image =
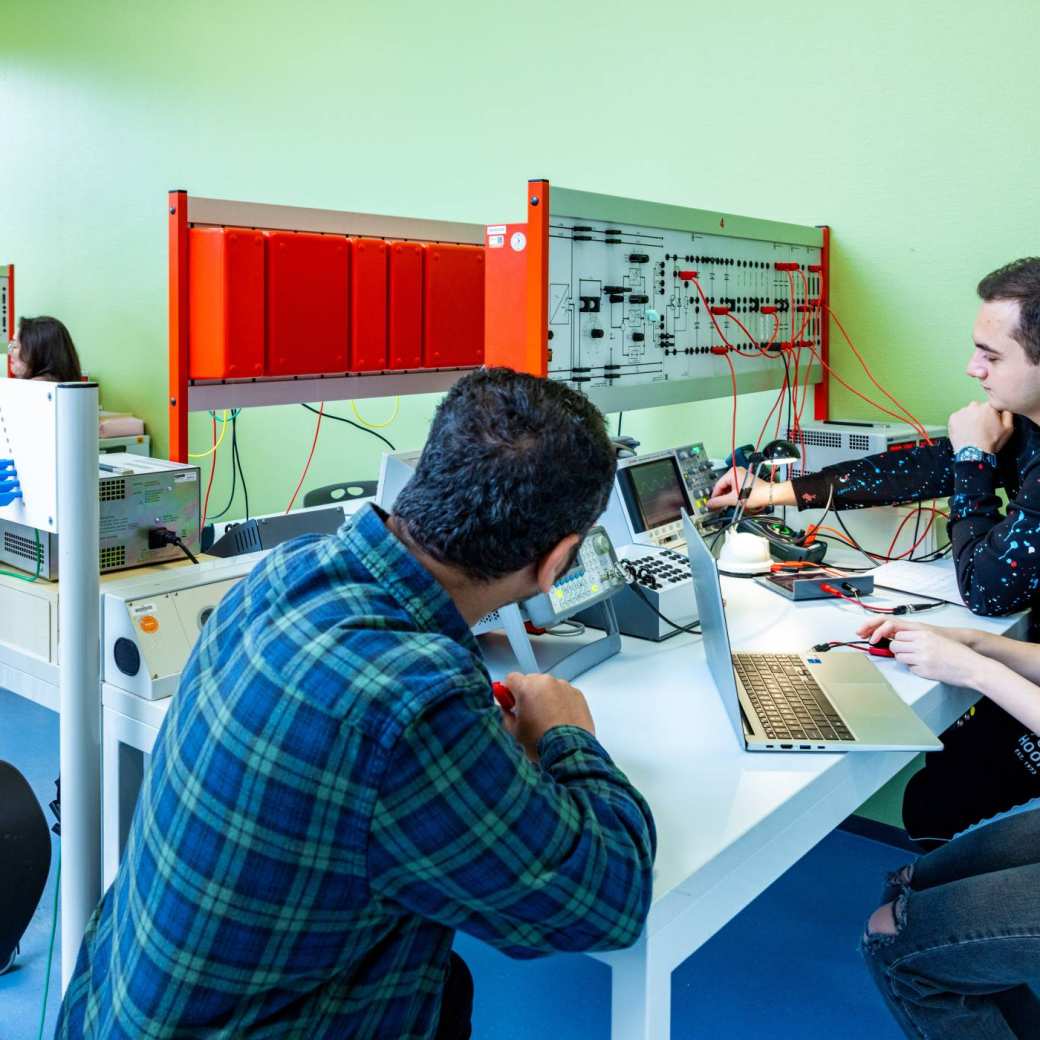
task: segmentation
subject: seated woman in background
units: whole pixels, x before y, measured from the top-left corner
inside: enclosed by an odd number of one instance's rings
[[[41,316],[33,318],[20,318],[18,326],[18,333],[9,348],[10,372],[16,378],[32,379],[58,382],[75,382],[83,379],[79,359],[71,337],[65,325],[57,319],[49,316]]]
[[[1040,1036],[1040,907],[1040,798],[1033,797],[961,831],[945,844],[892,875],[882,895],[882,904],[869,918],[862,945],[868,967],[887,1004],[908,1038],[941,1037],[945,1040],[993,1040]],[[970,629],[942,628],[898,620],[874,619],[859,630],[873,642],[888,637],[893,655],[916,675],[980,691],[1030,731],[1021,744],[1022,755],[1033,759],[1040,722],[1040,646]],[[984,774],[988,763],[981,761],[978,774]]]

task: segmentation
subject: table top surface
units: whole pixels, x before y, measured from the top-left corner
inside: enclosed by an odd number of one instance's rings
[[[772,817],[794,824],[817,793],[834,787],[842,770],[852,774],[880,756],[888,756],[887,770],[878,785],[914,756],[909,752],[787,753],[749,753],[739,743],[708,670],[700,637],[682,634],[658,644],[624,636],[621,652],[575,680],[588,699],[600,741],[650,803],[658,830],[658,851],[655,868],[654,909],[664,911],[663,903],[710,864],[724,865],[726,853]],[[731,643],[735,649],[799,652],[825,640],[850,640],[867,615],[855,605],[826,600],[795,603],[746,579],[722,578]],[[914,707],[937,733],[955,720],[966,701],[952,699],[939,684],[915,676],[892,659],[874,661],[903,700]],[[1024,629],[1024,614],[1001,618],[977,618],[961,607],[947,606],[927,612],[929,624],[976,627],[1000,634]],[[155,727],[160,724],[170,700],[145,701],[105,684],[104,706]],[[906,602],[912,597],[880,592],[877,601]],[[864,799],[853,792],[846,813],[852,813]]]
[[[736,736],[708,670],[701,639],[680,634],[661,644],[625,638],[621,653],[575,680],[589,701],[600,740],[650,804],[657,824],[659,844],[655,870],[655,903],[756,827],[834,769],[857,769],[857,760],[885,755],[898,756],[897,768],[914,757],[910,752],[847,752],[843,753],[747,752]],[[746,579],[722,578],[727,618],[733,649],[801,653],[820,641],[854,639],[867,614],[855,605],[822,600],[795,603]],[[873,659],[889,683],[938,733],[963,711],[960,701],[945,717],[934,706],[944,698],[940,684],[917,677],[892,659]],[[970,626],[1002,634],[1024,626],[1023,615],[1000,618],[976,618],[965,608],[949,606],[927,612],[928,624]],[[884,592],[888,602],[909,602],[913,597]],[[838,648],[829,653],[856,653],[860,651]],[[932,694],[930,711],[921,711]]]

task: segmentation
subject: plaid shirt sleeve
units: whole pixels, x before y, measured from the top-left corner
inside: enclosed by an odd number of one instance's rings
[[[592,735],[572,725],[553,728],[540,740],[540,767],[531,763],[502,723],[487,691],[459,690],[433,703],[408,726],[397,743],[375,806],[369,853],[369,877],[377,893],[412,912],[476,936],[515,957],[530,957],[551,952],[613,949],[632,944],[639,937],[650,905],[656,837],[650,808]]]

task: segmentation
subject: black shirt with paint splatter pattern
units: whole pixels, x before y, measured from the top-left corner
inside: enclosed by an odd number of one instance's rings
[[[1013,434],[998,454],[997,469],[983,462],[954,462],[951,444],[946,437],[912,450],[879,454],[853,462],[836,464],[792,481],[799,509],[823,507],[833,486],[833,508],[844,509],[927,500],[950,496],[950,536],[960,590],[969,608],[978,615],[1000,616],[1033,606],[1040,583],[1040,428],[1029,419],[1015,415]],[[1003,487],[1009,499],[1006,512],[1002,511],[997,489]]]

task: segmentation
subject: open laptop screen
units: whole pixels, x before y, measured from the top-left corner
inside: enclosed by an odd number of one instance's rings
[[[711,552],[699,531],[684,512],[683,526],[689,557],[692,577],[708,667],[742,749],[746,746],[745,735],[732,661],[732,655],[717,567]]]

